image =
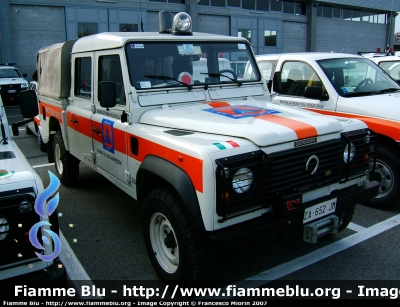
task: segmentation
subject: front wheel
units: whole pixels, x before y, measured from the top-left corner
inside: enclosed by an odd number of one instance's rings
[[[371,179],[379,181],[379,191],[377,196],[364,202],[365,205],[380,209],[386,209],[391,207],[400,206],[400,159],[395,155],[398,155],[395,150],[388,146],[383,144],[378,145],[375,173],[371,174]]]
[[[78,179],[79,175],[79,160],[73,156],[66,150],[61,132],[58,131],[54,136],[53,141],[53,154],[56,172],[57,175],[61,183],[67,186],[71,186],[75,185]]]
[[[146,199],[144,206],[143,221],[143,231],[146,248],[153,266],[160,279],[164,281],[172,281],[187,280],[194,281],[203,279],[207,270],[208,260],[203,233],[190,225],[182,203],[179,197],[175,191],[167,187],[160,187],[151,191]]]

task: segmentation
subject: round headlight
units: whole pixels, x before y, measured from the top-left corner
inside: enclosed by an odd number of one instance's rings
[[[0,240],[4,240],[7,237],[9,229],[8,221],[5,218],[1,217],[0,218]]]
[[[351,162],[353,159],[355,155],[356,148],[354,144],[350,142],[350,147],[349,149],[349,144],[347,144],[344,150],[343,156],[345,164],[346,163]],[[348,160],[349,158],[349,162]]]
[[[253,174],[249,168],[242,168],[237,171],[233,177],[232,182],[232,186],[234,190],[238,193],[243,193],[248,191],[251,187],[253,183]]]

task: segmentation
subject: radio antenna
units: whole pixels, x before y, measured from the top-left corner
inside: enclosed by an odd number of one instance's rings
[[[141,31],[144,32],[143,22],[142,18],[142,14],[141,5],[142,1],[140,0],[140,21]]]

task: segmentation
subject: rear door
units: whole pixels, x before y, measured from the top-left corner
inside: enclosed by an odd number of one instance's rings
[[[92,153],[92,137],[90,121],[93,113],[92,104],[93,106],[93,61],[92,54],[88,53],[72,58],[74,68],[72,73],[73,89],[70,101],[66,112],[68,135],[67,141],[70,153],[82,160],[86,160],[92,163],[94,162],[94,157]]]

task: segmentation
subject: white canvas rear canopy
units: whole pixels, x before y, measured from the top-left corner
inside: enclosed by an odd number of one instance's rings
[[[71,78],[71,61],[70,63],[72,47],[77,40],[70,40],[70,41],[55,44],[41,48],[38,52],[37,59],[37,77],[38,85],[37,90],[38,94],[48,96],[57,99],[67,98],[70,94]]]

